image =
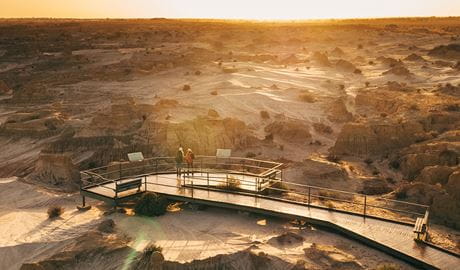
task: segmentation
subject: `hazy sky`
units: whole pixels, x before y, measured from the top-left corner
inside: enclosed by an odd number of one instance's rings
[[[146,18],[156,17],[179,18],[234,18],[257,19],[299,19],[332,18],[377,17],[424,16],[460,16],[460,0],[0,0],[0,17],[68,17],[77,18]]]

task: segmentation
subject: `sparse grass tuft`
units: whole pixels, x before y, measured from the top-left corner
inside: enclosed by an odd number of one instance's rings
[[[382,264],[378,266],[377,266],[376,270],[400,270],[400,267],[394,264]]]

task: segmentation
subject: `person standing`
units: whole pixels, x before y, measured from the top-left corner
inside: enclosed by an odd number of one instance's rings
[[[176,154],[175,160],[176,164],[176,168],[177,176],[180,177],[182,173],[183,162],[184,160],[184,155],[183,148],[180,146]]]
[[[185,160],[187,164],[187,173],[191,173],[189,172],[191,171],[193,177],[193,162],[195,158],[195,156],[193,152],[189,147],[185,155]]]

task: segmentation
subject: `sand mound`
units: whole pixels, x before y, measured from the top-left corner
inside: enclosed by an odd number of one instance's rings
[[[127,245],[127,240],[113,235],[108,236],[96,231],[90,231],[82,236],[47,246],[43,248],[42,252],[32,258],[27,259],[20,268],[22,270],[37,270],[72,269],[122,269],[124,262],[124,258],[132,251]]]
[[[305,255],[307,258],[315,262],[319,269],[325,269],[352,270],[365,269],[356,259],[353,255],[344,252],[336,247],[324,245],[319,245],[311,244],[313,245],[309,248],[304,249]]]
[[[412,73],[405,67],[401,65],[399,65],[394,67],[393,67],[387,71],[383,72],[382,75],[394,75],[404,77],[408,77],[413,76],[413,73]]]
[[[273,237],[268,240],[267,243],[274,246],[279,246],[283,247],[284,246],[289,246],[300,245],[304,242],[304,237],[295,233],[291,232],[287,232],[277,236]]]
[[[296,64],[302,62],[300,59],[299,60],[295,54],[291,54],[291,55],[279,61],[281,62],[278,63],[286,65],[291,64]]]
[[[382,64],[387,66],[388,67],[395,67],[401,65],[403,65],[402,61],[394,59],[395,58],[381,56],[376,59],[382,63]]]
[[[194,269],[211,270],[217,269],[236,270],[272,270],[297,269],[294,265],[274,256],[267,255],[262,252],[256,254],[249,249],[230,254],[220,255],[202,260],[195,260],[186,263],[182,263],[167,261],[162,261],[162,269],[167,270],[190,270]],[[140,270],[143,269],[155,269],[153,262],[160,259],[151,257],[159,255],[155,252],[151,254],[144,254],[132,269]]]
[[[310,138],[311,140],[311,135],[309,129],[307,125],[301,121],[295,120],[288,120],[284,121],[281,120],[273,122],[265,127],[265,132],[266,132],[272,135],[276,138],[293,143],[303,144],[307,143]]]
[[[331,54],[329,55],[336,57],[341,57],[345,56],[345,53],[341,48],[337,47],[329,53]]]
[[[321,181],[327,179],[333,181],[345,181],[348,177],[347,172],[341,167],[334,164],[323,162],[315,161],[317,160],[306,159],[301,163],[302,169],[302,176],[307,179],[312,180],[317,180]]]
[[[433,185],[439,183],[444,186],[447,182],[449,178],[450,175],[454,172],[453,168],[446,166],[436,165],[434,166],[428,166],[424,167],[416,179],[416,181],[422,182]]]
[[[405,58],[403,58],[405,59],[403,60],[416,62],[421,61],[426,61],[423,57],[418,55],[414,53],[411,54]]]
[[[0,134],[15,137],[47,138],[61,133],[66,126],[65,119],[56,113],[50,110],[46,110],[40,111],[38,110],[33,112],[26,111],[24,112],[20,112],[10,115],[2,125],[0,125]]]
[[[315,63],[319,65],[319,66],[328,67],[332,65],[330,61],[329,60],[327,55],[319,52],[315,52],[312,57],[312,59]]]
[[[348,61],[340,59],[335,64],[336,69],[341,70],[339,71],[350,72],[355,72],[357,69],[355,65]]]
[[[428,55],[433,56],[434,56],[442,58],[449,58],[460,59],[460,44],[451,44],[447,45],[442,45],[435,47],[429,51]]]
[[[378,195],[385,194],[391,191],[392,190],[388,185],[388,184],[385,180],[378,178],[373,178],[371,179],[363,180],[361,192],[362,194],[371,195]]]

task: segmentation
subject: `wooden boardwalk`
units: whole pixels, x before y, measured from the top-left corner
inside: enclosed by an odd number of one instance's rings
[[[195,187],[196,185],[205,184],[194,178],[194,188],[192,188],[192,177],[185,180],[186,187],[184,187],[184,179],[178,179],[175,174],[146,175],[140,192],[147,190],[163,194],[176,200],[189,201],[210,205],[260,213],[281,217],[305,220],[310,223],[330,228],[401,259],[423,269],[460,269],[460,258],[454,255],[426,244],[414,241],[413,226],[376,218],[359,216],[348,213],[267,198],[250,195],[230,193],[216,190],[209,190]],[[82,195],[110,202],[114,202],[115,192],[110,188],[114,188],[114,182],[91,186],[81,189]],[[119,193],[118,199],[128,198],[138,194],[136,190]],[[252,178],[255,184],[256,179],[246,176],[245,180],[250,183]]]

